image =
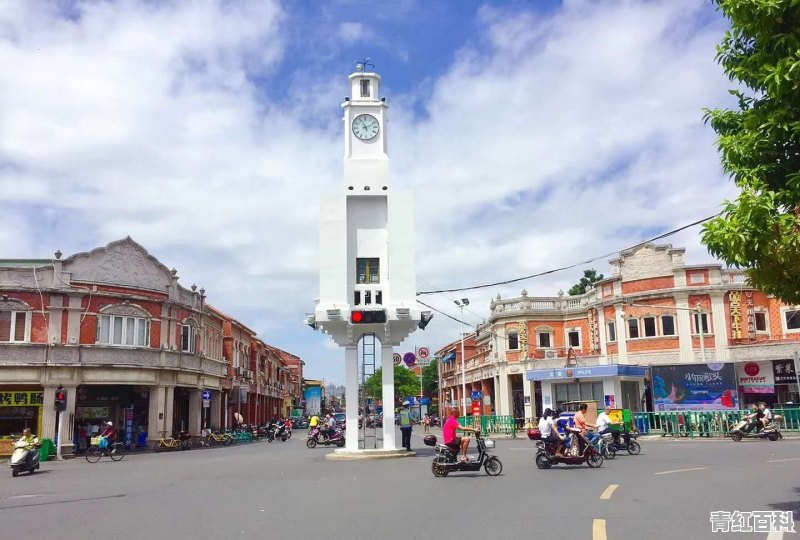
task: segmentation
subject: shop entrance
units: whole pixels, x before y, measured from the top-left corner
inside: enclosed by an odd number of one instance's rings
[[[641,395],[639,389],[639,383],[636,381],[621,381],[621,396],[622,408],[637,412],[641,410]]]
[[[117,439],[129,447],[138,446],[142,439],[139,434],[145,434],[147,429],[149,406],[149,387],[130,385],[81,385],[76,388],[76,405],[73,443],[77,452],[85,451],[88,447],[91,437],[102,431],[104,422],[111,421],[118,432]],[[142,444],[146,445],[146,435]]]
[[[185,431],[189,424],[189,401],[190,391],[186,388],[176,387],[174,390],[173,413],[173,432]]]

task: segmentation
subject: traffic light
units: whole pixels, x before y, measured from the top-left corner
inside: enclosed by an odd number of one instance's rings
[[[417,326],[423,331],[433,317],[433,313],[429,311],[422,311],[421,314],[421,318]]]
[[[382,324],[386,322],[386,310],[364,310],[362,311],[351,311],[351,324]]]
[[[55,396],[55,411],[65,411],[67,406],[67,394],[65,390],[60,386],[56,389]]]

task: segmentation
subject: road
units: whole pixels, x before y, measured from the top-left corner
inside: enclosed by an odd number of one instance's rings
[[[800,522],[800,441],[702,441],[670,440],[644,441],[641,456],[621,456],[595,471],[584,466],[538,470],[535,466],[533,444],[526,439],[499,440],[494,454],[503,459],[503,475],[493,478],[480,473],[434,478],[430,471],[431,449],[423,446],[417,432],[413,441],[418,457],[398,460],[346,462],[324,460],[327,448],[306,449],[301,431],[289,442],[265,443],[173,453],[130,455],[117,464],[106,459],[92,465],[81,459],[42,464],[41,472],[12,479],[7,468],[0,477],[0,538],[12,538],[11,531],[24,531],[25,540],[61,538],[74,539],[106,537],[117,539],[306,539],[310,538],[403,540],[439,538],[477,540],[543,537],[550,539],[716,539],[731,536],[710,531],[709,511],[793,510]],[[767,534],[739,534],[743,538],[767,538]]]

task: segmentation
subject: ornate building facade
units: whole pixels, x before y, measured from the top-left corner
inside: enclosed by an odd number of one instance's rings
[[[480,391],[483,413],[530,418],[570,400],[596,400],[639,411],[648,405],[649,367],[665,365],[735,363],[740,383],[745,380],[744,366],[750,363],[772,371],[772,362],[782,366],[792,365],[800,347],[800,306],[789,306],[747,285],[743,272],[712,264],[691,266],[684,263],[684,250],[667,245],[647,244],[621,254],[610,262],[611,275],[580,296],[530,297],[524,289],[518,298],[492,300],[490,318],[466,338],[466,398]],[[442,363],[443,398],[452,406],[462,403],[460,341],[455,341],[438,350]],[[775,377],[771,388],[762,389],[776,402],[800,401],[796,379]]]

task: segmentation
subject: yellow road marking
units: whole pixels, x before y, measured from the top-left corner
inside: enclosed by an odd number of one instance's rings
[[[602,500],[609,500],[612,496],[614,492],[619,486],[620,485],[614,484],[610,484],[601,495],[600,498]]]
[[[767,460],[766,463],[774,463],[783,462],[800,460],[800,457],[796,458],[791,458],[772,460]]]
[[[656,475],[672,474],[673,473],[684,472],[702,470],[707,469],[707,467],[697,467],[695,468],[691,468],[672,470],[654,473]]]
[[[784,531],[771,531],[768,535],[766,539],[767,540],[782,540],[784,535]]]
[[[607,540],[606,531],[606,519],[594,519],[593,522],[592,532],[592,536],[593,540]]]

